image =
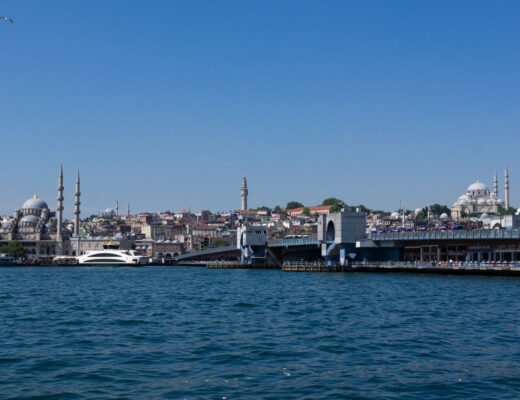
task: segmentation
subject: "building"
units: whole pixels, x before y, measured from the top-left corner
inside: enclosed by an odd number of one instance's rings
[[[321,206],[303,207],[287,210],[288,215],[292,217],[302,215],[304,209],[308,207],[310,215],[328,215],[330,212],[330,208],[333,206],[328,205],[326,206]]]
[[[482,183],[477,180],[477,181],[469,186],[464,194],[458,198],[451,208],[451,218],[458,218],[473,214],[478,214],[499,215],[504,206],[504,201],[498,197],[498,190],[495,182],[495,191],[491,192],[484,183]]]
[[[37,196],[36,192],[33,197],[24,202],[21,208],[14,211],[13,218],[3,223],[0,229],[0,242],[19,241],[26,250],[29,258],[34,258],[66,254],[64,248],[64,242],[68,239],[70,232],[64,230],[63,223],[63,172],[61,164],[60,166],[58,184],[58,202],[56,212],[52,212],[45,201]],[[75,199],[79,202],[79,196]],[[79,191],[79,182],[77,187]]]

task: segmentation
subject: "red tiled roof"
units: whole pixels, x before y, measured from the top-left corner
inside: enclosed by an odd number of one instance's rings
[[[330,210],[331,206],[329,205],[325,206],[316,206],[306,207],[308,208],[310,212],[317,211],[319,211]],[[305,207],[298,207],[300,208],[291,209],[287,210],[288,213],[293,212],[302,212]]]

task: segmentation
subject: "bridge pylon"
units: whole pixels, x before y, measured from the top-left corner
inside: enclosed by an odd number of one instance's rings
[[[345,266],[349,261],[353,260],[356,254],[355,249],[356,240],[366,236],[366,214],[359,212],[351,212],[343,210],[341,212],[324,215],[320,215],[318,219],[318,239],[321,244],[321,253],[328,263],[338,263]]]

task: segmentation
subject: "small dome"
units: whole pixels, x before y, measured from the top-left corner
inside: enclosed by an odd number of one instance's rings
[[[103,215],[105,217],[112,217],[116,215],[115,210],[111,208],[108,208],[104,210]]]
[[[12,226],[11,222],[7,222],[2,224],[2,228],[10,228]]]
[[[41,199],[35,194],[33,197],[24,202],[22,209],[48,209],[47,203],[43,200]]]
[[[477,202],[478,205],[486,205],[487,203],[486,199],[482,198],[479,198]]]
[[[496,203],[501,205],[504,204],[504,201],[501,199],[497,199]]]
[[[39,218],[33,215],[26,215],[20,219],[20,222],[33,223],[38,223],[39,219]]]
[[[482,219],[487,218],[490,216],[486,213],[483,213],[481,216]]]
[[[488,205],[493,205],[493,200],[492,199],[488,199],[487,202]]]
[[[440,216],[441,219],[448,219],[449,217],[447,213],[442,213]]]
[[[393,212],[391,215],[392,218],[399,218],[400,216],[398,212]]]
[[[114,238],[116,240],[121,240],[125,239],[124,235],[120,233],[119,233],[115,235]]]

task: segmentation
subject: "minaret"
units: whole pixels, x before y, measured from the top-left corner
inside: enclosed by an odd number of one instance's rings
[[[498,183],[496,170],[495,169],[494,182],[494,189],[495,199],[498,199]]]
[[[119,216],[119,207],[118,200],[116,200],[116,205],[115,209],[116,213],[116,216]]]
[[[247,200],[248,192],[247,185],[247,181],[245,176],[244,175],[242,180],[241,195],[241,210],[247,210]]]
[[[505,174],[505,181],[504,185],[505,195],[505,209],[508,210],[509,208],[509,181],[508,168],[506,163]]]
[[[64,198],[63,193],[64,188],[63,185],[63,176],[62,163],[60,163],[59,182],[58,186],[57,209],[57,231],[56,240],[58,243],[57,247],[57,251],[56,251],[58,255],[62,255],[63,251],[63,238],[62,233],[63,211],[64,207],[63,206],[63,202]]]
[[[130,203],[128,203],[127,212],[127,217],[130,217]]]
[[[77,172],[77,177],[75,189],[74,215],[74,235],[79,238],[80,216],[80,203],[81,205],[80,198],[81,193],[80,190],[80,180],[79,169]]]

